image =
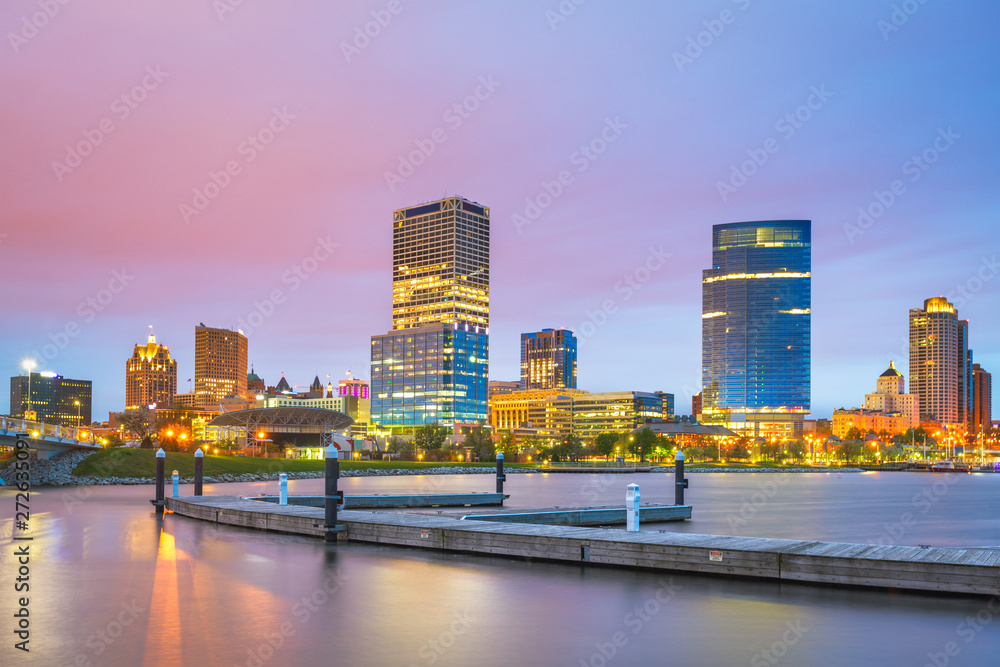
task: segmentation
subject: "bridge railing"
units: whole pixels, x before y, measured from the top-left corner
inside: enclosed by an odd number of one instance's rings
[[[0,419],[0,430],[9,433],[28,433],[31,437],[44,438],[56,438],[63,441],[69,441],[88,444],[97,444],[97,440],[92,430],[85,427],[77,427],[48,424],[43,422],[3,416]]]

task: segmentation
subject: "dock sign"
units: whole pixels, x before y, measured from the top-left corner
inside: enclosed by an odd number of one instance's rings
[[[723,553],[720,551],[710,551],[709,556],[710,561],[717,561],[721,562],[723,559]]]
[[[421,530],[421,539],[425,539],[429,538],[429,531],[427,530]]]

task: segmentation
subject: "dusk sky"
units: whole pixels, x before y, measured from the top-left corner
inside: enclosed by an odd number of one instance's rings
[[[490,379],[517,380],[520,332],[566,326],[580,336],[579,387],[591,390],[673,391],[678,413],[688,413],[701,376],[701,271],[711,265],[711,225],[745,220],[812,219],[812,417],[829,418],[833,408],[859,406],[891,359],[907,374],[907,312],[931,296],[948,295],[970,322],[970,345],[986,370],[1000,373],[1000,279],[997,214],[1000,4],[917,0],[625,2],[571,0],[468,2],[265,2],[254,0],[76,0],[7,0],[0,8],[0,263],[2,267],[0,357],[5,373],[0,411],[9,409],[9,383],[25,357],[35,356],[43,370],[94,381],[94,420],[124,407],[125,362],[151,326],[178,362],[178,391],[189,390],[196,324],[235,328],[249,322],[249,361],[268,384],[308,385],[313,378],[369,377],[369,338],[390,328],[392,210],[457,194],[490,207],[492,216]]]

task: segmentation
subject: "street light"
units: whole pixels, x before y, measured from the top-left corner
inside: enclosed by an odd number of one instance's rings
[[[31,412],[31,371],[37,366],[35,360],[29,358],[22,361],[22,367],[27,371],[28,377],[28,385],[27,408],[26,412]]]
[[[79,400],[75,400],[74,403],[77,408],[78,414],[78,427],[82,425],[81,409],[81,405]]]

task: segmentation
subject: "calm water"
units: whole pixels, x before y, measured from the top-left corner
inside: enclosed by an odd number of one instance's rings
[[[352,544],[328,546],[320,541],[211,525],[172,515],[157,521],[149,504],[152,487],[100,487],[86,490],[42,489],[32,494],[31,654],[13,650],[12,493],[2,492],[0,571],[5,582],[0,607],[4,619],[2,664],[77,665],[778,665],[996,665],[1000,660],[1000,600],[891,593],[631,571]],[[650,527],[677,531],[897,544],[1000,545],[1000,475],[934,475],[910,473],[690,475],[694,520]],[[643,502],[672,502],[671,475],[513,475],[508,475],[509,508],[623,503],[626,484],[639,482]],[[345,492],[492,491],[492,477],[470,476],[343,479]],[[252,494],[276,491],[276,483],[206,486],[206,492]],[[291,493],[319,494],[322,480],[291,481]]]

